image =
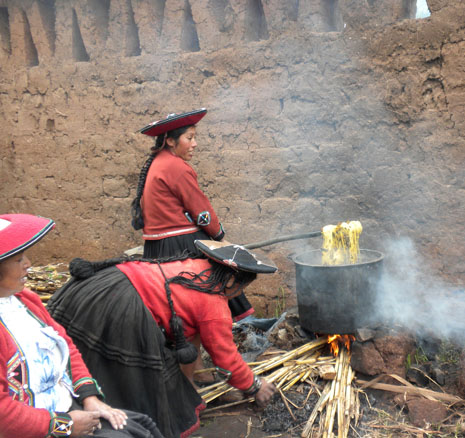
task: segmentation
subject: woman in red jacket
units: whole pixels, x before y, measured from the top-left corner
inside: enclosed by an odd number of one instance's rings
[[[210,202],[198,185],[197,174],[189,164],[197,147],[196,136],[196,125],[207,113],[206,108],[201,109],[181,114],[171,114],[165,119],[154,122],[140,130],[143,134],[157,138],[150,155],[141,169],[136,196],[132,203],[132,225],[137,230],[143,228],[144,248],[144,258],[159,259],[169,257],[186,258],[203,258],[204,256],[194,245],[195,240],[213,239],[220,242],[226,234]],[[228,302],[233,318],[237,321],[253,313],[253,309],[245,295],[242,293]]]
[[[157,415],[158,400],[139,400],[135,395],[145,389],[156,397],[160,386],[157,382],[166,371],[158,367],[150,367],[145,361],[152,356],[148,340],[152,338],[150,324],[164,328],[181,365],[191,363],[196,359],[197,349],[189,342],[199,334],[202,344],[210,355],[214,364],[229,375],[228,383],[263,404],[267,403],[275,392],[275,387],[264,379],[255,376],[238,351],[232,335],[232,320],[227,302],[257,277],[257,273],[273,273],[277,268],[270,263],[262,261],[241,246],[211,241],[195,241],[199,248],[209,259],[191,259],[168,261],[110,259],[102,262],[89,262],[76,258],[70,263],[71,280],[55,293],[49,302],[48,307],[53,317],[63,324],[73,337],[90,369],[102,383],[112,376],[119,375],[122,381],[130,380],[135,383],[126,389],[124,394],[106,393],[110,401],[114,397],[124,403],[125,408],[140,411],[152,416],[159,426],[161,421]],[[143,304],[137,307],[133,304],[135,297],[140,297]],[[91,348],[98,338],[100,349]],[[192,370],[188,378],[193,379]],[[173,392],[180,393],[175,387]],[[115,389],[122,387],[116,384]]]
[[[112,408],[101,400],[103,395],[96,381],[92,378],[77,349],[62,327],[51,318],[36,294],[24,288],[28,269],[31,265],[24,251],[38,241],[55,226],[52,220],[36,216],[20,214],[0,215],[0,437],[5,438],[81,437],[90,435],[108,438],[163,438],[154,423],[148,416]]]

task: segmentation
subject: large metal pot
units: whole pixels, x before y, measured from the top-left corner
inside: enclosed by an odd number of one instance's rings
[[[296,270],[296,282],[297,296],[300,324],[305,330],[315,333],[328,334],[351,334],[370,323],[370,318],[373,314],[375,300],[376,286],[382,272],[382,262],[384,257],[382,253],[374,250],[361,249],[358,263],[354,264],[329,266],[321,264],[321,249],[306,252],[293,258]]]

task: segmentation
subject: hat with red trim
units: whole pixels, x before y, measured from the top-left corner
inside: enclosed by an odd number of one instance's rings
[[[47,234],[55,225],[54,221],[50,219],[38,216],[26,214],[5,214],[0,216],[0,261],[5,259],[15,254],[23,251],[35,244]]]
[[[259,273],[273,273],[277,271],[277,267],[270,261],[261,256],[260,257],[250,251],[243,246],[226,242],[221,242],[210,240],[195,240],[196,247],[212,260],[221,264],[229,266],[234,269],[244,271]]]
[[[154,137],[165,133],[185,126],[189,126],[197,124],[207,113],[207,109],[203,108],[201,109],[192,111],[180,114],[169,114],[165,119],[161,120],[155,121],[148,125],[138,131],[146,135]]]

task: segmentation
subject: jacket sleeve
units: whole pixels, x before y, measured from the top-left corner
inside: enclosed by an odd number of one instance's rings
[[[45,409],[36,408],[11,397],[7,374],[9,362],[15,353],[16,348],[13,343],[10,336],[6,330],[0,330],[0,438],[39,438],[51,436],[52,432],[62,426],[70,426],[70,418],[66,413],[50,412]],[[25,289],[18,297],[34,315],[48,325],[52,326],[67,341],[70,351],[70,361],[73,372],[72,379],[76,392],[84,397],[100,394],[99,388],[87,369],[78,350],[67,335],[63,327],[54,321],[48,313],[37,295]]]
[[[5,330],[1,330],[0,333],[0,438],[33,438],[44,437],[48,435],[52,422],[51,414],[47,410],[34,408],[12,398],[9,392],[7,373],[8,362],[11,358],[11,339]]]
[[[228,322],[224,320],[211,320],[200,323],[200,335],[202,344],[211,357],[214,365],[232,374],[227,383],[241,390],[246,390],[253,384],[253,373],[238,351],[232,335],[232,321]]]
[[[184,206],[195,224],[202,228],[206,233],[216,240],[221,240],[225,234],[221,224],[209,200],[201,190],[198,184],[196,172],[187,164],[183,171],[178,173],[176,180],[171,186],[172,191]]]

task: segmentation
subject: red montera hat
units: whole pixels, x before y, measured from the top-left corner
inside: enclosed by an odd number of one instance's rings
[[[35,244],[51,230],[55,225],[54,221],[50,219],[42,217],[26,214],[5,214],[0,216],[0,261],[5,259],[15,254],[23,251]]]
[[[181,127],[195,125],[206,115],[207,111],[204,107],[203,109],[196,110],[189,112],[181,114],[172,114],[168,115],[165,119],[153,122],[145,127],[137,131],[146,135],[154,137],[165,133]]]

